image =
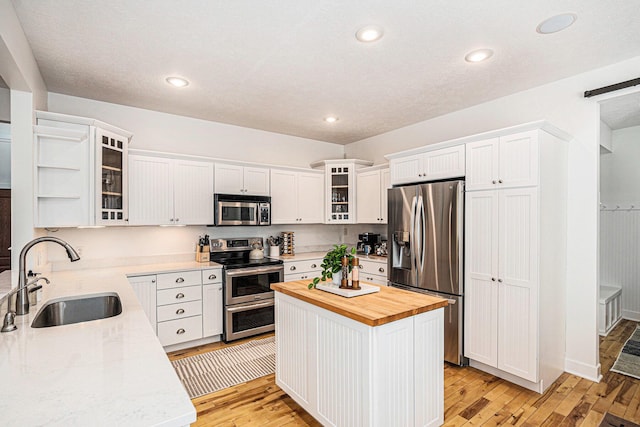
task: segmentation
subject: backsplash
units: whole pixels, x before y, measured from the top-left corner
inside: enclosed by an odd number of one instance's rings
[[[47,234],[61,238],[73,246],[80,253],[81,261],[70,263],[64,251],[53,247],[48,250],[48,260],[53,271],[76,269],[98,268],[149,263],[157,263],[195,260],[195,246],[199,236],[207,234],[212,238],[243,237],[260,237],[277,236],[282,231],[295,231],[296,253],[329,250],[335,243],[345,243],[350,246],[355,246],[359,234],[368,231],[379,233],[386,236],[386,225],[343,225],[301,224],[299,225],[274,225],[266,227],[208,227],[200,226],[178,227],[110,227],[98,229],[62,229]]]

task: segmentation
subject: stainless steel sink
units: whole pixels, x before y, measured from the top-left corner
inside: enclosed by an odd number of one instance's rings
[[[84,295],[55,299],[48,302],[39,310],[34,319],[31,326],[34,328],[40,328],[64,325],[114,317],[122,313],[122,306],[120,298],[117,293],[113,292],[105,293]]]

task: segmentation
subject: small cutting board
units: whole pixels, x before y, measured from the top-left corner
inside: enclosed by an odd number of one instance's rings
[[[380,288],[378,286],[370,285],[364,283],[360,283],[361,289],[357,290],[349,289],[341,289],[338,285],[327,283],[318,283],[315,288],[348,298],[358,296],[379,292]]]

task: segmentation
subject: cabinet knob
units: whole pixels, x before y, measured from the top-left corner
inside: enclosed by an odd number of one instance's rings
[[[493,180],[492,183],[495,184],[498,182],[495,180]]]
[[[181,335],[179,334],[184,334],[186,332],[185,329],[181,328],[177,330],[176,333],[176,334]]]
[[[211,274],[209,277],[210,280],[216,279],[218,277],[214,274]]]
[[[504,281],[502,279],[498,279],[498,282],[501,283]]]
[[[317,266],[315,263],[313,264],[311,264],[311,268],[316,268]]]
[[[503,180],[501,179],[498,180],[499,183],[503,183]]]
[[[419,178],[420,177],[424,176],[422,174],[418,174]]]
[[[173,222],[175,220],[172,218],[171,217],[170,222]]]
[[[184,278],[180,277],[176,279],[175,282],[178,283],[182,283],[184,282]]]
[[[185,310],[183,309],[178,309],[176,312],[177,316],[178,315],[184,314]]]
[[[296,267],[295,266],[291,266],[290,269],[290,271],[295,271],[296,269]]]
[[[495,282],[497,280],[493,277],[490,279]]]
[[[156,283],[156,280],[154,279],[150,281],[152,282],[150,283]]]
[[[181,299],[185,297],[186,296],[182,293],[178,293],[175,298],[177,299]]]
[[[380,272],[384,272],[385,271],[383,267],[380,267],[378,271]]]
[[[363,269],[363,266],[362,265],[358,265],[359,268],[362,269]]]
[[[176,218],[175,221],[178,222],[179,220],[179,218]]]

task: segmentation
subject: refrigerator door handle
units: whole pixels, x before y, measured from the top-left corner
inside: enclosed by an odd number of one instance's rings
[[[420,248],[419,254],[420,258],[419,267],[419,272],[422,273],[424,268],[426,239],[425,220],[425,214],[424,200],[421,194],[418,198],[417,208],[419,211],[419,216],[416,220],[416,224],[419,229],[420,237],[419,236]],[[418,264],[418,262],[415,263]]]
[[[411,224],[411,227],[409,239],[409,248],[411,256],[411,267],[413,271],[417,269],[416,247],[415,249],[416,228],[417,198],[415,195],[412,199],[411,216],[410,220]]]

